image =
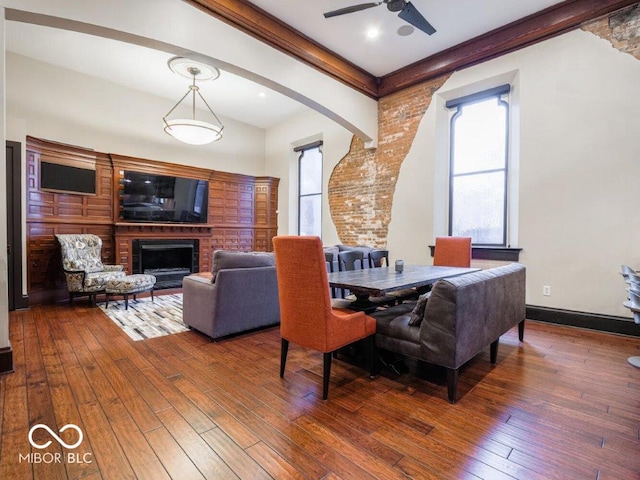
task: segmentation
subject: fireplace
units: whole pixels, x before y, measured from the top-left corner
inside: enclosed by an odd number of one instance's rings
[[[189,240],[175,239],[157,240],[137,239],[132,242],[133,251],[132,260],[133,273],[153,274],[156,278],[155,289],[178,288],[182,287],[182,281],[183,277],[198,271],[198,240]]]

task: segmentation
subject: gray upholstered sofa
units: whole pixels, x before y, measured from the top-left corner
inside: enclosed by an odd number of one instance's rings
[[[525,312],[525,267],[516,263],[436,282],[427,300],[402,304],[371,314],[377,321],[376,343],[379,348],[411,357],[447,368],[448,399],[454,404],[456,398],[458,369],[489,345],[491,363],[496,362],[499,337],[515,325],[519,325],[519,339],[523,340]]]
[[[242,332],[279,323],[280,317],[277,282],[273,253],[217,251],[213,255],[212,276],[191,275],[183,279],[183,320],[185,324],[215,339]]]

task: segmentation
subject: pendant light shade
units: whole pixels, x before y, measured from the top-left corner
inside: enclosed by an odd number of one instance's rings
[[[165,132],[183,143],[194,145],[204,145],[219,140],[222,136],[224,126],[201,94],[195,80],[213,80],[219,76],[219,70],[214,67],[197,62],[181,57],[174,57],[168,61],[170,70],[193,81],[188,90],[184,95],[163,118]],[[191,111],[191,118],[169,118],[176,108],[186,100],[190,103]],[[196,103],[199,98],[210,114],[210,121],[196,118]]]
[[[209,123],[198,120],[184,118],[167,120],[165,117],[165,132],[178,140],[188,144],[197,145],[204,145],[219,140],[222,136],[222,131],[224,127],[213,125]]]

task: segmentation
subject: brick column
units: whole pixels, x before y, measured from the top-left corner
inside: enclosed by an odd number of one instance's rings
[[[391,209],[396,184],[400,168],[414,140],[419,124],[431,102],[433,93],[439,89],[449,77],[449,75],[402,90],[379,100],[379,136],[377,150],[365,150],[362,141],[354,137],[349,152],[334,169],[330,178],[328,192],[331,215],[342,244],[365,244],[380,247],[386,247],[388,226],[391,220]]]

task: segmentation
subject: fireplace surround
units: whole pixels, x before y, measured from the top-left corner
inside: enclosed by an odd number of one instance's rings
[[[180,288],[184,277],[198,271],[199,259],[199,243],[197,239],[133,239],[132,244],[132,273],[151,274],[156,277],[155,289]]]

